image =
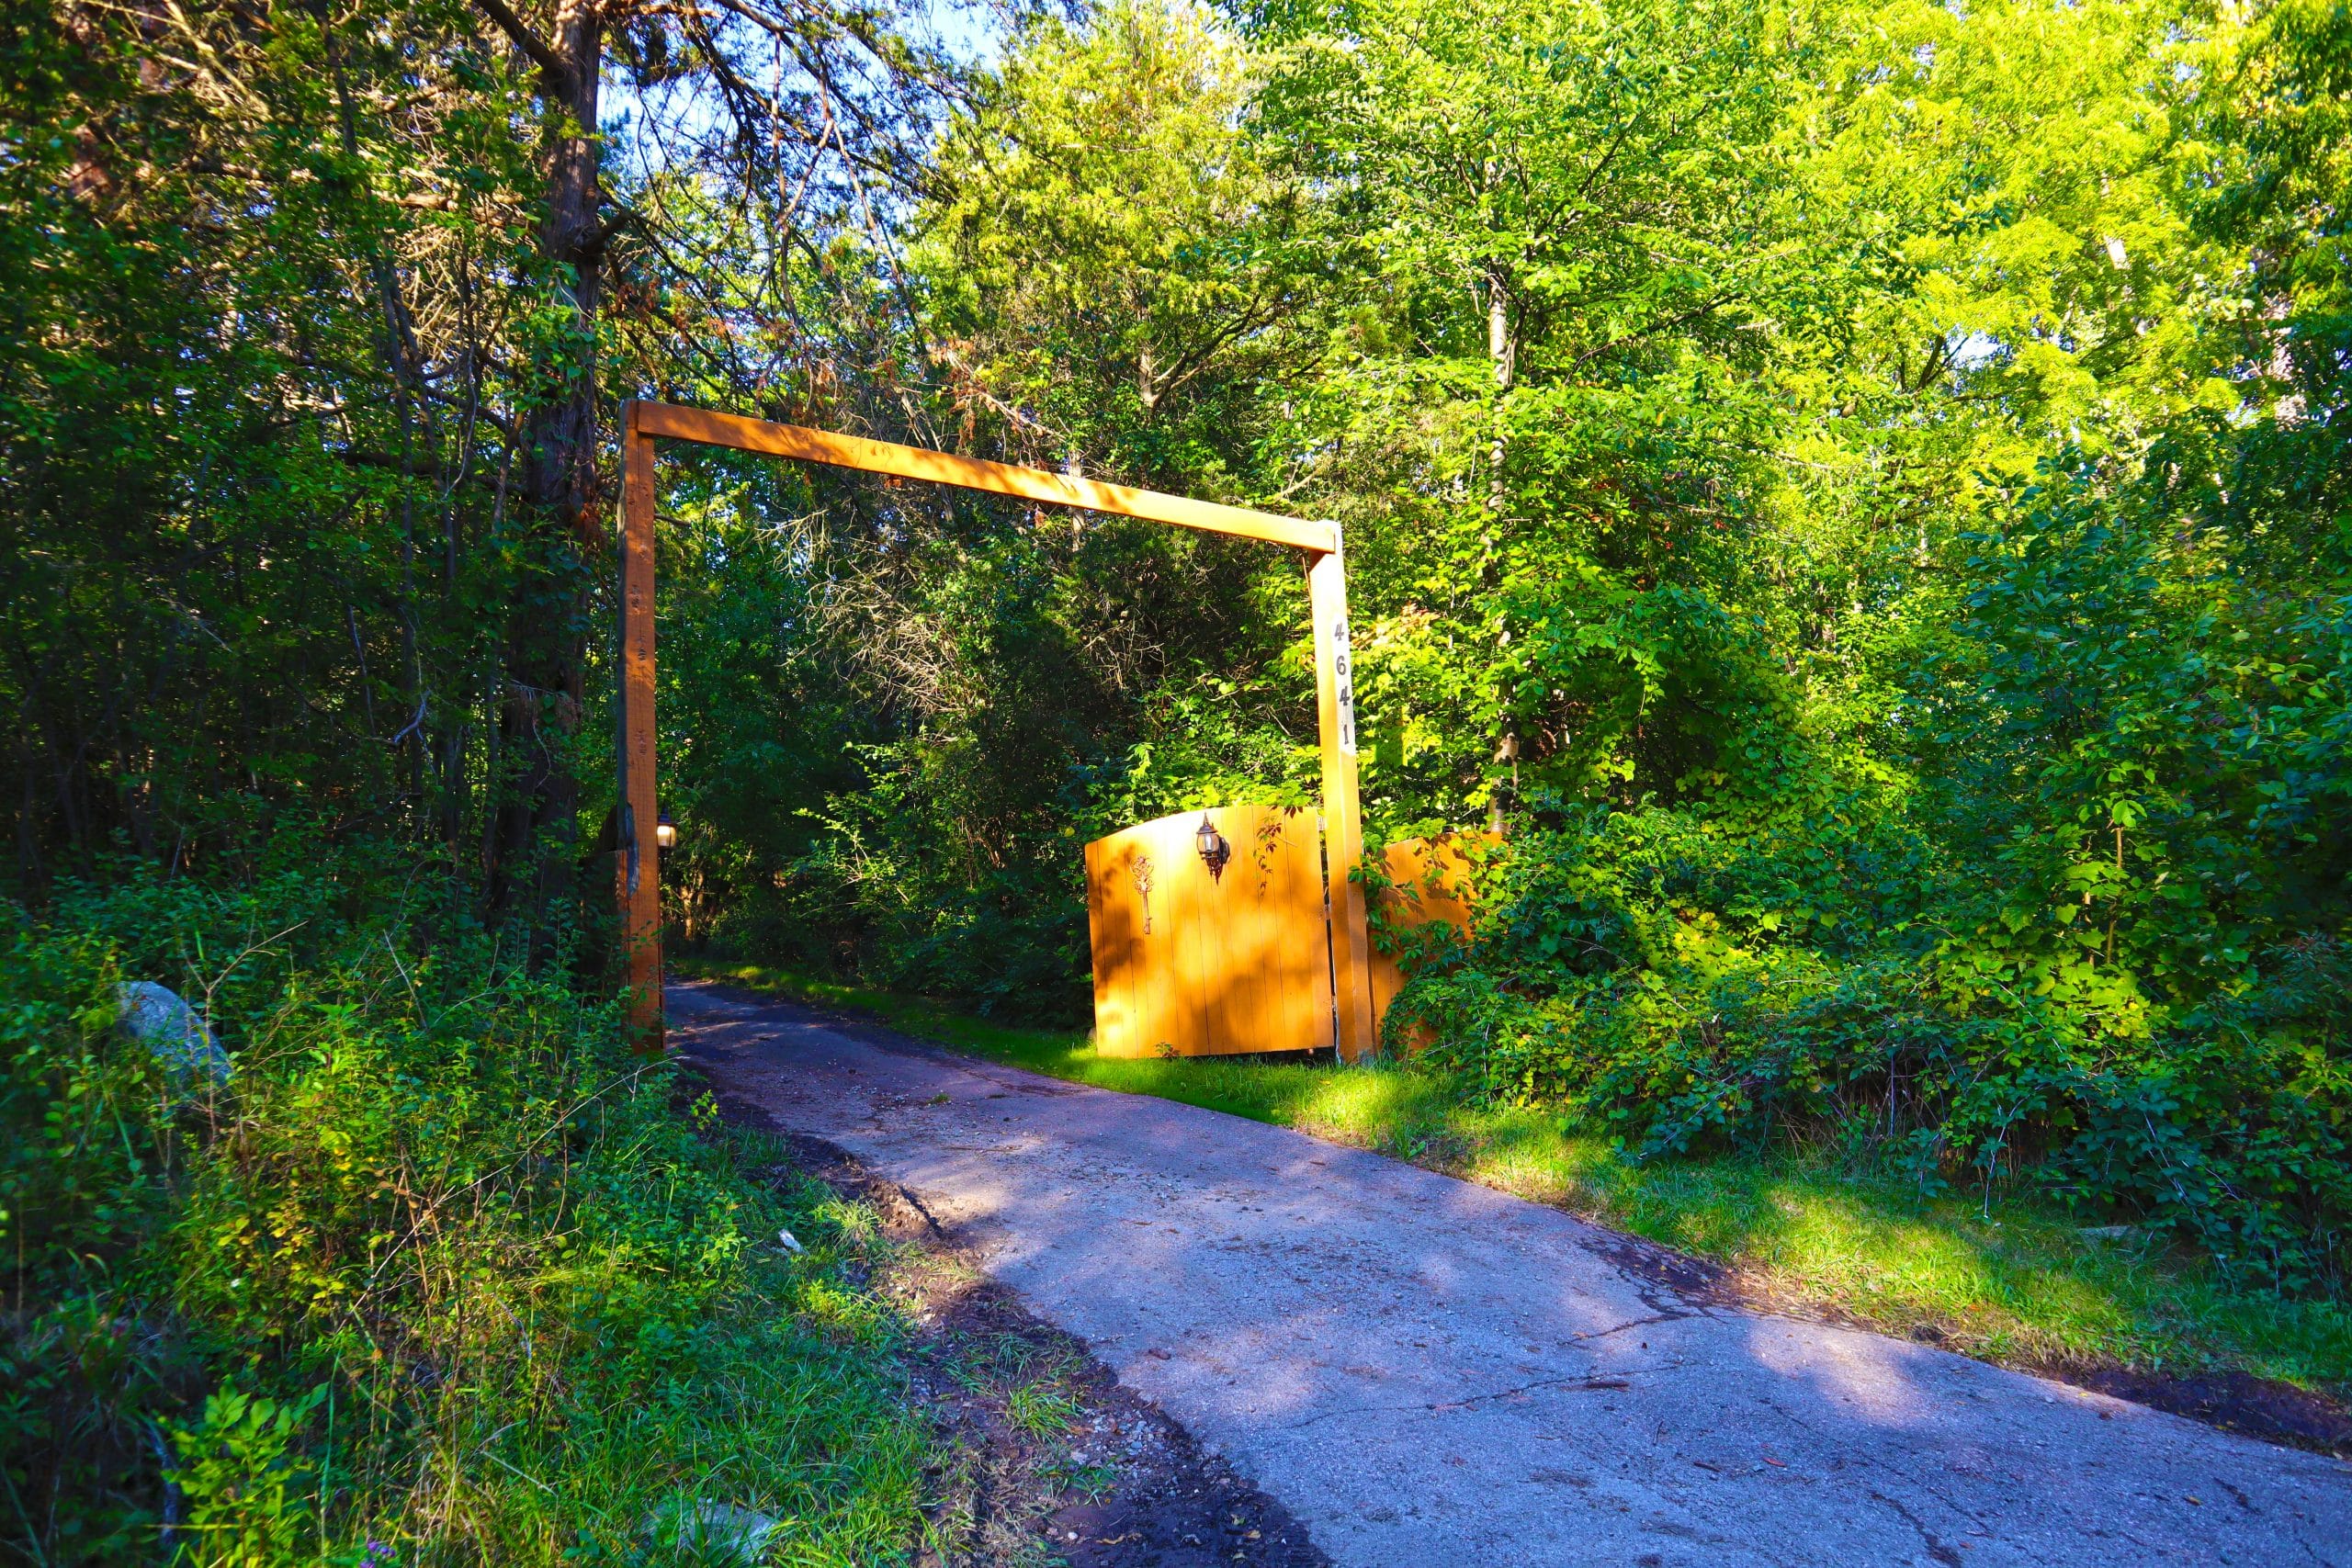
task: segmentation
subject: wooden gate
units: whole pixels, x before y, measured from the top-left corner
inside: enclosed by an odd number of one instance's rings
[[[1104,1056],[1201,1055],[1318,1049],[1334,1044],[1330,945],[1320,840],[1312,812],[1275,807],[1231,807],[1164,817],[1088,844],[1086,853],[1097,1051]],[[1471,839],[1450,836],[1393,842],[1386,851],[1381,923],[1407,941],[1413,927],[1442,921],[1466,936],[1470,921]],[[1374,1028],[1406,979],[1396,960],[1374,946],[1370,955]]]
[[[1230,807],[1164,817],[1091,843],[1086,850],[1098,1053],[1107,1056],[1197,1055],[1315,1049],[1334,1043],[1331,973],[1319,836],[1312,811],[1261,807]],[[1203,855],[1203,824],[1211,833],[1210,854]]]
[[[656,820],[655,687],[656,449],[661,441],[683,441],[1151,521],[1303,550],[1314,643],[1322,816],[1329,825],[1329,854],[1321,861],[1333,914],[1326,931],[1337,980],[1336,1032],[1341,1055],[1359,1060],[1375,1046],[1367,958],[1366,914],[1361,886],[1353,878],[1362,852],[1357,743],[1341,533],[1336,521],[1300,519],[926,449],[634,399],[622,404],[621,638],[617,698],[619,789],[615,888],[627,961],[629,1025],[642,1050],[662,1050],[660,857],[646,853]]]

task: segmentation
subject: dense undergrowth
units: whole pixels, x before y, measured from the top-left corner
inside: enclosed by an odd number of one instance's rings
[[[2227,1275],[2284,1290],[2333,1292],[2341,1286],[2352,1187],[2352,954],[2334,937],[2315,933],[2253,955],[2226,989],[2127,1021],[2053,998],[2031,977],[1979,986],[1992,943],[1953,938],[1919,917],[1905,941],[1809,942],[1785,910],[1808,902],[1806,871],[1832,882],[1853,874],[1804,844],[1650,814],[1532,838],[1490,867],[1497,896],[1490,926],[1467,952],[1431,954],[1389,1019],[1391,1048],[1478,1110],[1544,1109],[1645,1162],[1707,1152],[1834,1151],[1932,1195],[2035,1189],[2092,1223],[2128,1220],[2194,1246]]]
[[[2101,502],[2054,478],[1976,541],[1970,592],[1943,647],[1905,665],[1885,722],[1909,754],[1905,771],[1869,777],[1759,697],[1726,713],[1745,733],[1750,773],[1702,796],[1627,808],[1551,800],[1480,873],[1487,903],[1466,951],[1429,954],[1391,1026],[1435,1042],[1418,1061],[1482,1108],[1549,1108],[1645,1160],[1700,1150],[1837,1146],[1932,1193],[2027,1184],[2098,1220],[2128,1220],[2194,1247],[2228,1277],[2284,1291],[2341,1294],[2352,1240],[2352,952],[2344,945],[2352,815],[2352,599],[2324,592],[2293,603],[2250,592],[2137,499]]]
[[[0,940],[0,1195],[7,1265],[0,1335],[1,1552],[34,1563],[630,1563],[698,1561],[697,1507],[719,1503],[783,1521],[770,1561],[868,1564],[899,1560],[914,1542],[925,1433],[903,1404],[888,1354],[896,1320],[826,1261],[841,1211],[810,1183],[778,1193],[752,1174],[775,1156],[718,1126],[710,1106],[681,1111],[673,1071],[624,1050],[613,1010],[503,961],[492,941],[446,918],[441,881],[352,867],[282,872],[243,892],[137,876],[117,887],[72,890],[39,919],[12,909]],[[117,1029],[116,985],[135,977],[171,984],[206,1012],[234,1063],[227,1083],[170,1069]],[[776,1242],[786,1227],[811,1245],[796,1257]]]

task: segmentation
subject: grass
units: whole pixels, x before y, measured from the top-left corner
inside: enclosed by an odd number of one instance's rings
[[[1532,1110],[1482,1111],[1459,1105],[1437,1080],[1387,1065],[1356,1067],[1210,1059],[1122,1060],[1097,1056],[1084,1032],[1027,1030],[973,1018],[933,999],[858,989],[775,966],[678,959],[678,972],[782,992],[824,1006],[865,1011],[912,1035],[1051,1077],[1214,1109],[1394,1156],[1545,1203],[1732,1267],[1747,1288],[1779,1303],[1856,1320],[1896,1334],[1938,1333],[1948,1347],[2003,1363],[2047,1367],[2112,1364],[2174,1373],[2229,1369],[2342,1394],[2352,1382],[2352,1307],[2234,1288],[2198,1263],[2142,1237],[2088,1235],[2059,1209],[2021,1195],[1924,1197],[1912,1186],[1818,1151],[1629,1164],[1605,1143]]]
[[[310,952],[271,951],[224,980],[220,955],[301,920],[323,931],[341,889],[322,880],[264,898],[130,887],[46,926],[0,927],[0,1559],[51,1565],[317,1563],[336,1568],[684,1563],[712,1518],[757,1523],[775,1560],[811,1568],[904,1562],[920,1541],[934,1437],[905,1395],[903,1314],[867,1283],[870,1227],[816,1181],[780,1173],[782,1145],[724,1127],[707,1099],[682,1108],[674,1066],[633,1056],[609,1007],[391,926],[355,930]],[[113,985],[124,976],[155,977],[203,998],[235,1062],[227,1082],[193,1088],[113,1029]]]

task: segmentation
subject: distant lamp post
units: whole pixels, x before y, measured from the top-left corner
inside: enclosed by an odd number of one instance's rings
[[[1195,834],[1199,854],[1215,880],[1221,882],[1222,872],[1229,862],[1231,854],[1230,844],[1216,829],[1206,810]]]
[[[655,829],[655,839],[658,852],[665,863],[668,854],[674,847],[677,841],[677,828],[669,811],[665,808],[659,810]]]

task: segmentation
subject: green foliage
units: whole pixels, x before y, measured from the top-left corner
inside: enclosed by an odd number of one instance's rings
[[[875,198],[916,167],[943,62],[895,31],[888,8],[738,10],[717,28],[656,10],[514,17],[553,70],[465,0],[401,0],[388,6],[198,3],[149,17],[85,0],[27,0],[0,21],[0,703],[22,716],[0,739],[11,786],[13,882],[37,897],[123,846],[161,863],[243,873],[280,825],[438,840],[453,862],[481,865],[483,902],[532,928],[543,958],[575,918],[581,775],[603,772],[604,735],[582,722],[604,694],[605,461],[616,398],[658,385],[682,400],[763,406],[831,423],[871,386],[847,361],[900,351],[877,260]],[[788,343],[728,331],[746,319],[795,325]]]
[[[171,1480],[187,1512],[183,1520],[171,1526],[175,1537],[184,1530],[192,1543],[187,1554],[230,1568],[260,1568],[314,1557],[318,1530],[310,1496],[312,1467],[296,1450],[297,1440],[329,1391],[323,1385],[299,1400],[285,1403],[229,1389],[207,1396],[199,1418],[187,1425],[163,1420],[157,1427],[174,1458]]]
[[[2064,479],[2026,494],[1997,531],[1969,539],[1972,592],[1944,656],[1917,669],[1912,709],[1931,784],[1926,803],[1944,840],[1997,872],[1951,915],[1956,940],[1984,954],[1976,985],[2026,988],[2102,1013],[2113,1032],[2132,1033],[2148,1010],[2190,1005],[2244,984],[2254,953],[2310,933],[2339,931],[2352,902],[2344,870],[2352,830],[2352,781],[2340,764],[2352,729],[2352,599],[2324,590],[2289,597],[2250,583],[2225,542],[2178,529],[2167,517]]]
[[[2342,605],[2324,601],[2272,614],[2273,637],[2257,655],[2234,585],[2156,558],[2116,512],[2065,486],[2025,497],[2013,527],[1978,541],[1979,591],[1904,718],[1920,737],[1918,808],[1890,818],[1869,796],[1819,796],[1802,815],[1716,789],[1702,807],[1566,811],[1558,827],[1523,835],[1494,869],[1474,949],[1424,964],[1388,1027],[1434,1031],[1427,1066],[1457,1076],[1487,1103],[1554,1103],[1610,1130],[1639,1158],[1711,1145],[1759,1148],[1786,1134],[1873,1144],[1930,1190],[1949,1179],[1984,1185],[2027,1168],[2081,1203],[2121,1206],[2194,1240],[2222,1263],[2295,1288],[2340,1280],[2352,1192],[2346,1185],[2352,972],[2342,943],[2347,810],[2341,766],[2347,671]],[[1786,779],[1805,777],[1801,752],[1761,758]]]
[[[204,1122],[95,1045],[40,1093],[66,1110],[10,1178],[127,1257],[161,1257],[200,1213],[245,1240],[179,1251],[172,1314],[290,1343],[306,1291],[339,1323],[386,1291],[493,1294],[517,1323],[561,1273],[530,1240],[388,1247],[388,1280],[362,1287],[314,1236],[408,1235],[413,1191],[497,1193],[517,1231],[609,1200],[520,1130],[581,1091],[594,923],[563,899],[607,774],[594,529],[547,498],[590,491],[591,384],[913,440],[1340,521],[1347,540],[1366,808],[1375,837],[1489,824],[1507,832],[1470,947],[1423,953],[1397,1017],[1425,1026],[1430,1085],[1601,1132],[1644,1159],[1784,1143],[1858,1151],[1914,1189],[2032,1186],[2147,1221],[2250,1280],[2340,1288],[2352,548],[2346,262],[2347,11],[2339,4],[1861,0],[1792,11],[1738,0],[1139,3],[1011,23],[993,66],[951,75],[880,11],[615,20],[595,244],[558,257],[546,150],[571,135],[536,70],[467,10],[433,2],[368,16],[205,6],[156,22],[69,4],[0,36],[11,118],[0,170],[0,467],[17,502],[0,527],[17,875],[85,974],[183,975],[262,1072]],[[1038,1019],[1085,1015],[1082,844],[1135,819],[1216,801],[1314,799],[1316,715],[1297,560],[1272,548],[674,448],[661,465],[663,791],[684,835],[666,869],[684,938]],[[374,835],[432,844],[445,874],[318,878],[296,857]],[[262,892],[213,908],[169,876],[76,894],[119,851],[175,872],[231,866]],[[287,1365],[243,1389],[254,1434],[337,1372]],[[169,1355],[125,1373],[188,1432],[202,1404]],[[472,924],[535,902],[529,976]],[[51,1040],[92,999],[25,981]],[[88,1451],[102,1468],[153,1448],[128,1427]],[[738,1264],[673,1259],[680,1289]],[[480,863],[483,915],[445,873]],[[345,1152],[287,1141],[322,1117]]]
[[[515,279],[514,317],[528,321],[543,293],[513,220],[536,181],[529,152],[505,130],[526,97],[512,73],[446,6],[399,6],[371,26],[300,7],[198,7],[151,25],[98,6],[24,6],[0,35],[10,128],[0,170],[1,471],[11,497],[0,564],[10,635],[0,645],[0,700],[24,719],[7,734],[9,767],[28,782],[17,808],[14,877],[38,887],[58,874],[87,874],[116,840],[147,857],[185,865],[257,853],[279,815],[379,826],[392,796],[458,840],[479,777],[499,769],[468,712],[489,686],[507,602],[548,570],[568,581],[576,552],[536,539],[501,496],[501,462],[478,412],[514,390],[483,353],[428,387],[416,363],[458,338],[498,336],[496,325],[421,308],[418,297],[501,274]]]
[[[349,866],[238,896],[149,880],[80,896],[51,923],[15,922],[0,971],[7,1029],[0,1191],[16,1271],[5,1314],[11,1547],[40,1561],[239,1563],[644,1561],[640,1526],[658,1506],[721,1500],[782,1519],[795,1562],[892,1561],[911,1540],[922,1437],[900,1407],[887,1356],[894,1321],[837,1273],[838,1207],[806,1185],[780,1200],[748,1173],[773,1155],[674,1112],[674,1070],[629,1056],[608,1011],[493,960],[484,945],[397,912],[401,886]],[[130,975],[163,976],[202,1002],[236,1063],[225,1088],[190,1089],[114,1030],[113,985]],[[370,911],[340,929],[298,917],[351,902]],[[799,1258],[772,1245],[784,1227],[809,1243]]]
[[[1267,424],[1261,381],[1294,368],[1303,355],[1290,324],[1312,278],[1299,247],[1303,191],[1268,168],[1259,147],[1234,132],[1249,94],[1250,66],[1241,42],[1182,0],[1124,0],[1095,11],[1082,27],[1039,16],[1010,39],[1003,69],[951,123],[937,154],[936,199],[923,215],[916,261],[932,290],[924,310],[944,375],[938,396],[964,435],[1018,460],[1057,466],[1066,460],[1150,482],[1179,478],[1196,493],[1225,494],[1252,482],[1252,440]]]

